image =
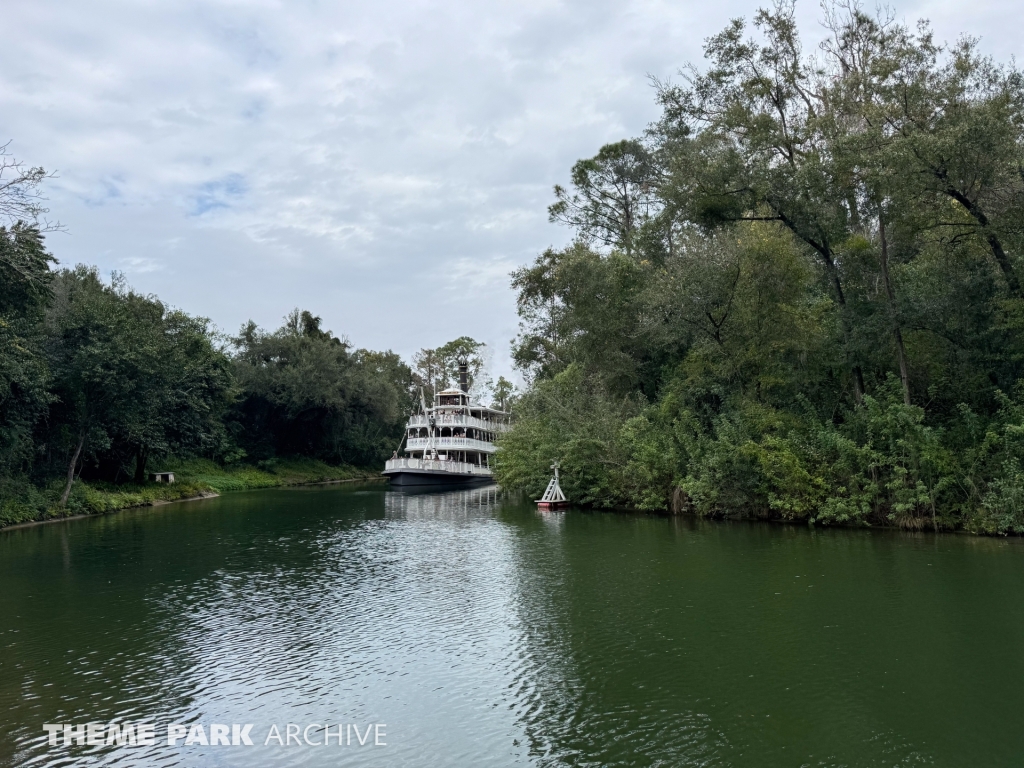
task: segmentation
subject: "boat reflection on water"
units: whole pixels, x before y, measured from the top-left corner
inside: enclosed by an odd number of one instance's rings
[[[385,517],[389,519],[447,519],[472,517],[491,514],[496,511],[500,503],[508,494],[496,485],[489,485],[484,487],[468,488],[464,486],[446,486],[442,488],[435,486],[415,486],[386,492],[384,501]]]

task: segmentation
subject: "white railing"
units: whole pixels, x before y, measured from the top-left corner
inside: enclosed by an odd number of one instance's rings
[[[466,462],[430,460],[411,458],[400,458],[386,460],[385,473],[399,471],[404,469],[413,470],[425,470],[485,476],[491,476],[491,469]]]
[[[438,449],[455,448],[465,450],[472,450],[491,453],[496,450],[493,443],[470,438],[454,437],[435,437],[432,442],[430,438],[408,438],[406,445],[406,450],[425,450],[433,447]]]
[[[503,432],[509,430],[509,425],[503,422],[487,420],[457,414],[453,415],[438,415],[434,421],[437,427],[454,425],[472,427],[494,432]],[[428,418],[420,414],[410,416],[407,427],[429,427]]]

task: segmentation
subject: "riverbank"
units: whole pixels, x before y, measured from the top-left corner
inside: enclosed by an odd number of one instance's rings
[[[0,483],[0,529],[23,524],[102,514],[134,507],[150,506],[235,491],[377,478],[379,471],[348,466],[333,466],[313,459],[296,458],[263,462],[258,466],[247,465],[223,466],[207,459],[165,463],[159,469],[175,472],[175,484],[147,483],[143,485],[76,481],[66,506],[62,508],[58,503],[63,484],[58,478],[43,488],[22,480],[7,480]]]

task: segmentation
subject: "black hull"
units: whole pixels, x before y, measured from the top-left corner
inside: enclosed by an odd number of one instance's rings
[[[465,487],[489,485],[495,483],[492,477],[476,475],[462,475],[446,472],[434,472],[422,470],[404,470],[385,474],[392,487]]]

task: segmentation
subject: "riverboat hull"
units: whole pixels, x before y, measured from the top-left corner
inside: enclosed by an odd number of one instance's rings
[[[384,473],[392,486],[410,487],[415,486],[442,486],[463,487],[493,484],[493,477],[468,474],[462,475],[455,472],[423,470],[403,470],[401,471]]]

